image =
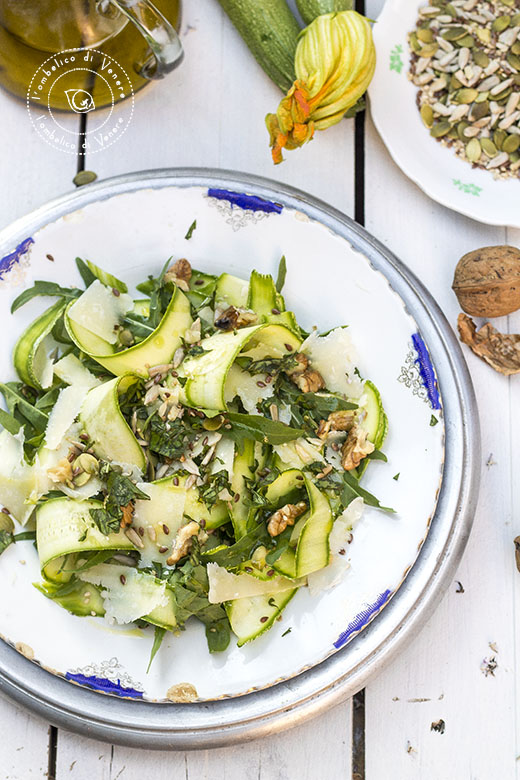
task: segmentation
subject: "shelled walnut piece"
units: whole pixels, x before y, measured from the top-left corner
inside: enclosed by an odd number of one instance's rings
[[[306,355],[302,353],[295,353],[294,357],[297,362],[295,367],[286,371],[287,374],[302,392],[316,392],[325,388],[325,383],[320,373],[310,367],[309,361]]]
[[[452,287],[463,310],[469,315],[482,317],[496,317],[508,314],[520,308],[520,251],[512,246],[490,246],[477,249],[464,255],[457,264]]]
[[[458,328],[461,341],[469,346],[475,354],[479,356],[497,371],[505,375],[520,373],[520,334],[503,334],[497,331],[490,323],[486,323],[477,331],[475,324],[466,314],[460,313],[458,319]]]

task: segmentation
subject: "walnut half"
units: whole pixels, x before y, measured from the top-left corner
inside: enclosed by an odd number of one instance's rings
[[[303,501],[294,504],[287,504],[275,512],[268,520],[267,530],[271,537],[275,537],[282,533],[288,526],[293,526],[296,519],[304,513],[307,509],[307,504]]]
[[[349,471],[357,467],[364,458],[373,452],[375,448],[373,443],[369,441],[367,432],[358,425],[354,425],[350,430],[341,450],[342,458],[342,465],[345,470]]]
[[[228,331],[251,325],[257,321],[258,317],[254,312],[247,310],[238,308],[234,306],[229,306],[225,311],[220,314],[214,323],[215,327],[224,331]]]
[[[320,373],[310,367],[308,358],[302,353],[297,353],[293,356],[298,363],[295,367],[286,371],[287,374],[300,390],[305,393],[310,392],[317,392],[325,387],[325,383]]]
[[[316,432],[318,437],[322,439],[326,438],[330,431],[348,431],[354,424],[356,414],[356,410],[340,410],[329,414],[327,420],[322,419]]]
[[[192,274],[192,269],[188,260],[184,258],[181,258],[174,263],[167,271],[163,279],[167,282],[171,281],[184,292],[189,292],[189,284]]]
[[[200,529],[199,524],[194,521],[191,521],[184,526],[180,528],[175,539],[170,556],[167,560],[167,565],[174,565],[183,557],[187,555],[191,546],[192,538],[197,535]]]

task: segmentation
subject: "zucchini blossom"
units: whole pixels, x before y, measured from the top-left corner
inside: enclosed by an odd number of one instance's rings
[[[295,65],[296,79],[286,96],[281,101],[276,114],[267,114],[266,123],[269,133],[274,164],[282,162],[282,148],[290,150],[301,146],[312,138],[315,130],[323,130],[340,121],[349,109],[353,107],[365,92],[374,74],[376,57],[370,24],[365,17],[354,11],[346,11],[320,15],[301,33],[295,55]]]

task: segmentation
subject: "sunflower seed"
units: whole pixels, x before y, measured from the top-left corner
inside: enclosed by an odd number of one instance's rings
[[[464,137],[467,138],[471,138],[475,137],[480,134],[480,130],[478,127],[472,126],[468,126],[464,131]]]
[[[520,99],[520,93],[512,93],[507,102],[505,109],[505,116],[508,117],[516,108]]]
[[[450,115],[450,121],[454,122],[458,121],[468,114],[469,110],[469,105],[465,104],[457,105],[453,110]]]
[[[478,88],[477,88],[479,92],[487,91],[491,89],[500,84],[500,79],[495,75],[491,75],[479,84]]]
[[[498,128],[502,130],[506,130],[517,121],[520,117],[520,111],[514,111],[511,115],[499,122]]]
[[[504,152],[496,156],[486,164],[486,169],[491,169],[499,167],[509,161],[509,155]]]

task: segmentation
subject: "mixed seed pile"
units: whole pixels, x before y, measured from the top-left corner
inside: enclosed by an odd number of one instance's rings
[[[410,78],[420,89],[417,102],[422,119],[433,137],[453,149],[458,156],[478,167],[491,170],[496,178],[520,177],[520,0],[454,0],[448,3],[438,0],[430,0],[430,4],[420,8],[416,29],[408,36],[412,52]]]

